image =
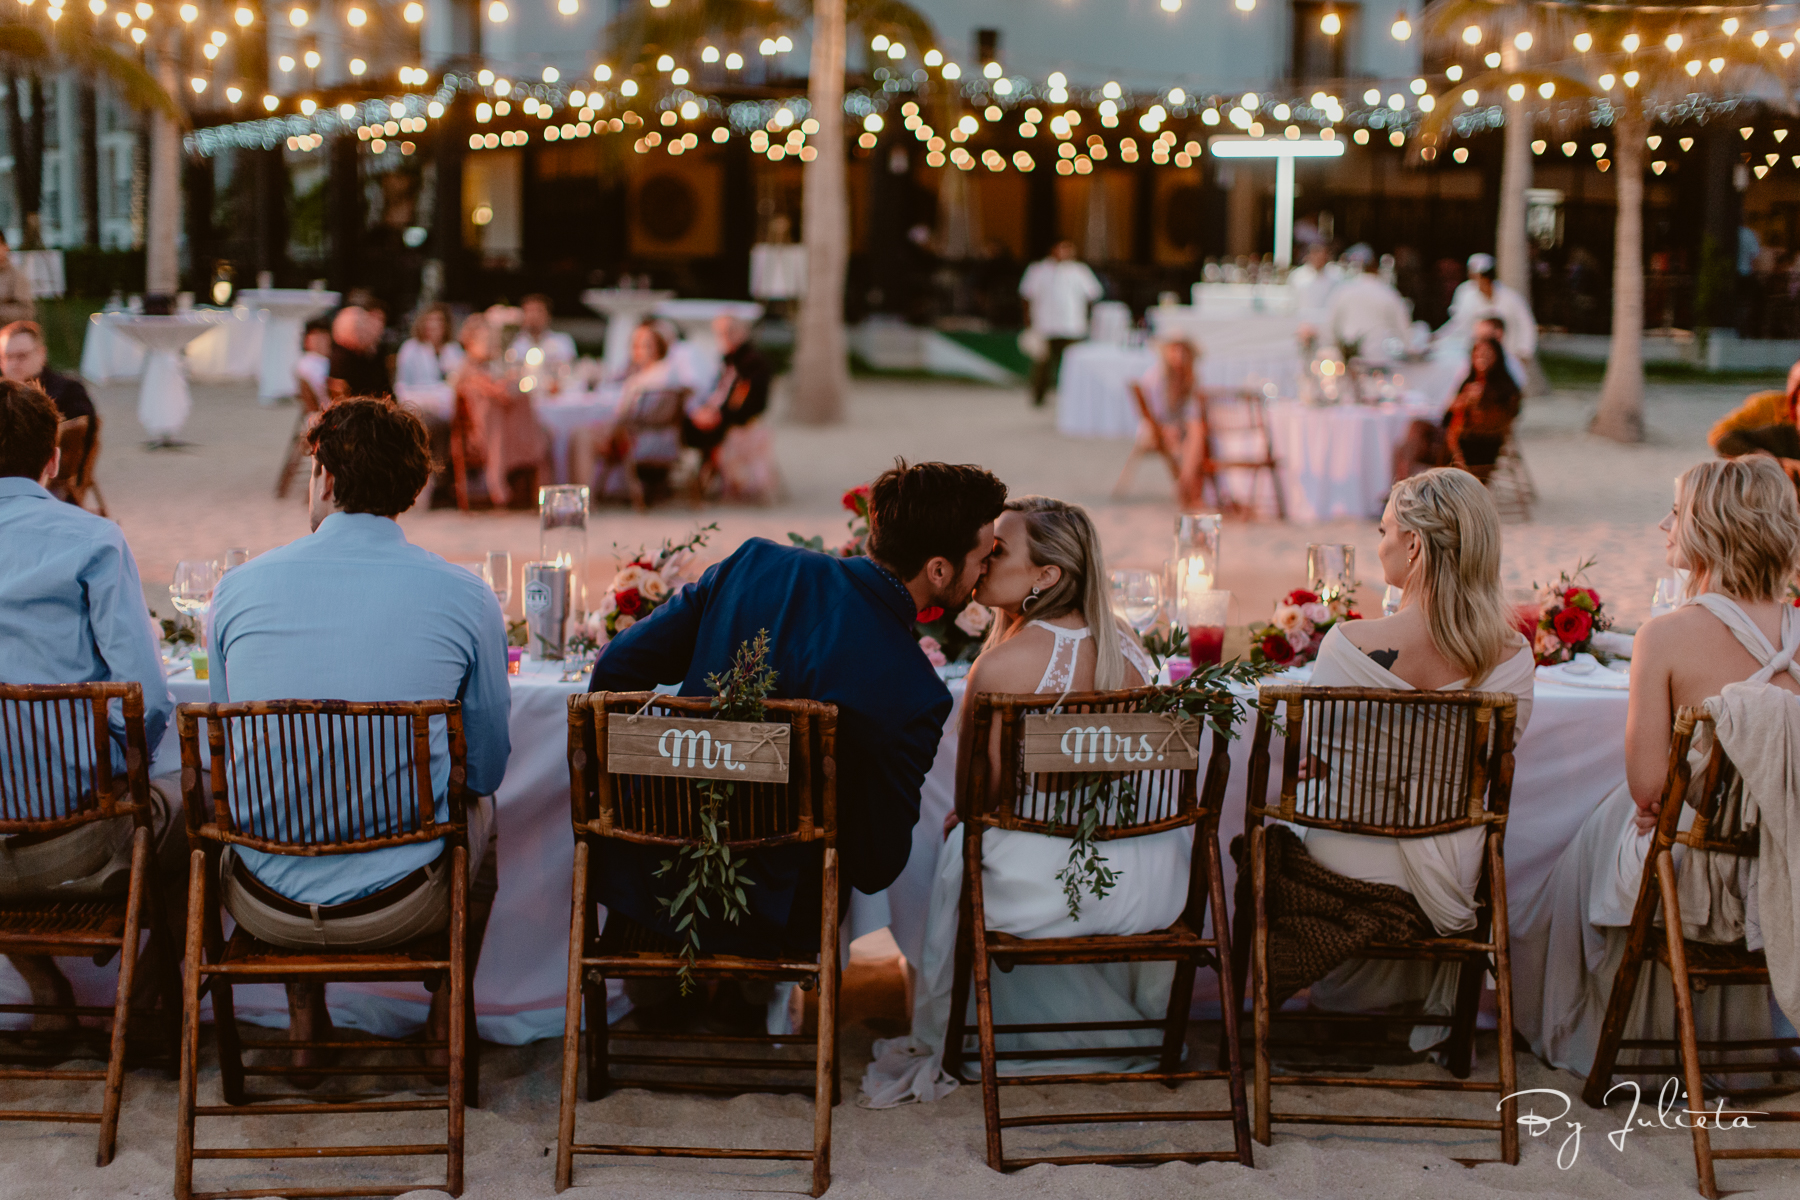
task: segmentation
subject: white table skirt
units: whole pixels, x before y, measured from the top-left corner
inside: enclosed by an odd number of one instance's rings
[[[1057,390],[1057,423],[1059,432],[1069,436],[1093,438],[1134,438],[1138,430],[1139,417],[1128,387],[1156,364],[1156,351],[1152,346],[1132,347],[1089,341],[1070,346],[1064,354]],[[1281,393],[1293,394],[1302,365],[1292,344],[1235,344],[1226,340],[1204,353],[1197,367],[1200,384],[1217,388],[1258,387],[1272,382]]]
[[[236,306],[219,326],[195,339],[183,350],[189,379],[207,382],[255,379],[261,358],[263,325],[247,307]],[[95,383],[139,377],[144,369],[145,351],[141,344],[111,327],[99,313],[89,319],[84,338],[80,369],[82,377]]]
[[[1266,405],[1267,422],[1279,466],[1289,519],[1304,524],[1341,518],[1377,518],[1392,484],[1394,450],[1414,420],[1437,420],[1438,411],[1424,404],[1345,405],[1312,407],[1293,400],[1279,400]]]

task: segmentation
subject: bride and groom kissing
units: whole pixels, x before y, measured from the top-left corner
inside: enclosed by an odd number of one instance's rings
[[[739,646],[767,629],[776,695],[837,705],[837,843],[843,880],[866,895],[886,889],[908,864],[924,781],[953,708],[952,696],[915,641],[912,625],[922,609],[960,607],[973,595],[996,613],[987,648],[969,676],[968,691],[1017,692],[1133,686],[1148,678],[1148,665],[1129,636],[1089,638],[1088,625],[1116,625],[1107,594],[1107,576],[1093,524],[1082,509],[1045,497],[1008,498],[1004,483],[977,466],[898,461],[870,487],[868,554],[850,559],[753,538],[607,645],[594,670],[590,690],[623,692],[676,683],[682,696],[708,696],[707,676],[727,669]],[[817,952],[822,883],[815,850],[787,845],[760,850],[751,857],[747,913],[740,922],[705,921],[701,934],[711,953],[763,956]],[[601,904],[652,930],[671,935],[665,900],[677,885],[656,875],[664,854],[655,848],[608,841],[592,875]]]

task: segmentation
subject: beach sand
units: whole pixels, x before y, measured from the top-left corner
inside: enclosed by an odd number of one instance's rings
[[[1519,1054],[1520,1087],[1557,1090],[1575,1097],[1568,1119],[1582,1123],[1577,1152],[1564,1123],[1525,1143],[1521,1164],[1461,1168],[1451,1157],[1494,1153],[1491,1135],[1279,1126],[1272,1147],[1256,1146],[1256,1166],[1171,1164],[1151,1169],[1041,1166],[1003,1177],[985,1166],[979,1089],[965,1086],[936,1104],[873,1112],[854,1103],[871,1041],[907,1028],[900,971],[890,940],[879,934],[858,943],[845,988],[842,1077],[845,1102],[834,1111],[832,1196],[847,1200],[956,1197],[1185,1198],[1493,1198],[1526,1195],[1602,1200],[1694,1196],[1690,1134],[1678,1128],[1640,1127],[1615,1148],[1605,1137],[1627,1119],[1624,1107],[1594,1113],[1579,1102],[1580,1079]],[[787,498],[770,508],[599,510],[589,533],[594,557],[683,534],[698,520],[719,520],[714,557],[750,536],[843,535],[842,490],[872,477],[896,456],[984,462],[1019,492],[1044,492],[1092,506],[1113,566],[1158,566],[1167,555],[1172,507],[1160,468],[1146,462],[1130,502],[1108,498],[1128,445],[1064,439],[1019,390],[862,380],[855,385],[847,423],[826,430],[776,424]],[[1707,454],[1703,432],[1749,388],[1652,386],[1647,444],[1624,448],[1583,433],[1595,395],[1577,389],[1530,402],[1520,431],[1523,450],[1542,496],[1532,523],[1506,528],[1506,583],[1521,588],[1596,556],[1592,579],[1627,628],[1642,619],[1663,560],[1655,525],[1667,508],[1673,476]],[[151,603],[167,615],[166,586],[177,560],[244,546],[257,553],[307,532],[304,501],[270,494],[294,408],[257,408],[249,387],[196,386],[188,449],[149,451],[137,445],[132,384],[95,389],[108,428],[99,480],[138,557]],[[93,1167],[94,1127],[0,1124],[0,1200],[119,1200],[170,1194],[177,1088],[154,1069],[129,1075],[116,1162]],[[551,1197],[560,1044],[483,1048],[483,1108],[468,1113],[467,1197]],[[627,1090],[580,1108],[580,1138],[799,1147],[809,1140],[810,1101],[762,1094],[722,1099]],[[1232,521],[1226,526],[1221,584],[1238,594],[1237,620],[1262,619],[1276,597],[1303,582],[1304,546],[1313,540],[1356,543],[1365,580],[1375,579],[1373,521],[1298,527]],[[655,1199],[807,1191],[805,1167],[781,1162],[578,1160],[576,1194]],[[443,1127],[420,1113],[359,1118],[272,1117],[205,1123],[202,1145],[245,1145],[247,1133],[283,1144],[435,1141]],[[536,554],[535,514],[408,513],[403,522],[410,538],[455,560],[507,548],[518,562]],[[334,1162],[203,1163],[202,1186],[281,1187],[430,1177],[432,1163],[351,1158]],[[1227,1126],[1123,1125],[1010,1133],[1010,1152],[1228,1146]],[[1040,1105],[1058,1108],[1222,1108],[1223,1084],[1190,1084],[1177,1091],[1137,1085],[1006,1089],[1007,1112]],[[1720,1185],[1744,1197],[1800,1197],[1800,1172],[1783,1162],[1721,1162]],[[63,1107],[92,1102],[93,1089],[0,1081],[0,1106]],[[1396,1111],[1484,1115],[1490,1100],[1429,1095],[1397,1099]],[[1368,1112],[1391,1098],[1307,1091],[1290,1102],[1317,1112],[1323,1102]],[[1789,1130],[1721,1131],[1716,1146],[1782,1145]],[[1197,1024],[1188,1041],[1196,1062],[1213,1058],[1217,1027]],[[203,1039],[202,1104],[218,1102],[210,1033]],[[1547,1093],[1525,1101],[1537,1113],[1558,1115],[1565,1102]],[[1477,1073],[1493,1070],[1494,1037],[1482,1037]],[[1402,1073],[1441,1079],[1438,1068],[1418,1063]],[[1364,605],[1379,603],[1379,585],[1365,584]],[[1653,1099],[1639,1117],[1657,1122]]]

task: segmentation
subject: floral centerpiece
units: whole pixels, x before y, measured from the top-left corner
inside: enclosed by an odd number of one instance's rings
[[[650,614],[669,599],[682,582],[682,574],[718,527],[714,522],[698,528],[682,542],[664,541],[658,551],[651,553],[640,547],[614,576],[597,604],[585,617],[569,644],[577,654],[590,653]]]
[[[1553,665],[1571,660],[1578,653],[1588,653],[1603,661],[1609,656],[1593,647],[1593,635],[1611,628],[1612,621],[1597,590],[1578,582],[1596,560],[1588,559],[1579,564],[1573,572],[1562,572],[1555,583],[1541,586],[1533,584],[1536,593],[1535,614],[1532,605],[1521,606],[1521,632],[1531,640],[1538,665]]]
[[[972,599],[953,611],[933,606],[919,611],[912,631],[921,649],[934,667],[972,663],[979,653],[985,636],[993,621],[992,611]],[[866,484],[848,490],[842,497],[843,507],[852,514],[848,520],[849,538],[838,546],[828,547],[822,535],[806,538],[792,531],[787,536],[794,545],[842,558],[866,556],[869,531],[869,508],[870,486]]]
[[[1305,589],[1295,589],[1276,605],[1269,623],[1251,628],[1251,660],[1256,663],[1287,667],[1303,665],[1315,659],[1328,631],[1341,621],[1361,619],[1353,589],[1327,586],[1318,592]]]

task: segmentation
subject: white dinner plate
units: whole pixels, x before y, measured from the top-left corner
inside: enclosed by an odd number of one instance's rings
[[[1596,666],[1591,672],[1577,673],[1568,670],[1569,664],[1559,664],[1552,666],[1541,666],[1537,668],[1536,677],[1539,681],[1573,687],[1600,690],[1629,690],[1629,662],[1622,664],[1625,669],[1614,669],[1604,666]]]

